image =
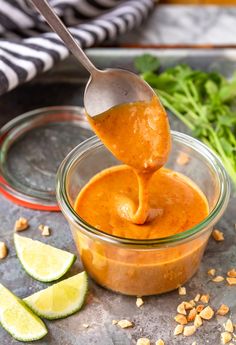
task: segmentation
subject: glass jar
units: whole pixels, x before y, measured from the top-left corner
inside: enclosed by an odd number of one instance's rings
[[[97,137],[90,138],[82,143],[69,153],[60,166],[57,176],[57,197],[60,208],[68,221],[78,250],[85,269],[98,284],[109,289],[123,294],[139,296],[158,294],[173,290],[182,285],[194,275],[198,269],[205,248],[214,225],[222,215],[228,203],[230,192],[230,183],[222,163],[208,147],[199,141],[187,135],[172,131],[172,150],[166,167],[182,173],[194,181],[206,196],[209,206],[209,215],[200,223],[184,232],[163,238],[143,240],[122,238],[111,235],[95,228],[86,222],[74,211],[73,206],[79,192],[95,174],[109,167],[120,164]],[[178,154],[185,152],[190,158],[188,164],[182,165],[178,164],[177,160]]]

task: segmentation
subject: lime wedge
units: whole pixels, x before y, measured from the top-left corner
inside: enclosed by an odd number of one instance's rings
[[[75,261],[75,255],[70,253],[35,240],[25,237],[14,234],[14,239],[16,251],[19,259],[26,272],[34,278],[40,281],[45,282],[50,282],[58,279],[64,275],[69,269]]]
[[[85,300],[88,287],[88,283],[87,276],[86,272],[82,272],[72,277],[67,279],[66,279],[34,294],[24,299],[24,302],[38,315],[47,319],[56,319],[63,318],[72,314],[78,311],[82,306]]]
[[[26,342],[40,339],[47,334],[47,330],[43,322],[35,315],[32,312],[22,300],[21,300],[1,284],[0,285],[0,321],[4,329],[10,333],[17,340]]]

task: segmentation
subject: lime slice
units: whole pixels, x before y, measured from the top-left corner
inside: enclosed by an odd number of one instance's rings
[[[0,285],[0,321],[4,329],[10,333],[17,340],[26,342],[40,339],[47,334],[47,330],[43,322],[35,315],[32,312],[23,301],[22,301],[1,284]]]
[[[34,294],[24,299],[24,302],[38,315],[47,319],[56,319],[63,318],[72,314],[79,310],[82,306],[85,300],[86,295],[88,288],[88,283],[87,276],[86,272],[82,272],[72,277],[67,279],[66,279]]]
[[[69,269],[75,261],[75,255],[70,253],[35,240],[25,237],[14,234],[14,239],[16,251],[19,259],[26,272],[34,278],[40,281],[45,282],[50,282],[58,279],[64,275]]]

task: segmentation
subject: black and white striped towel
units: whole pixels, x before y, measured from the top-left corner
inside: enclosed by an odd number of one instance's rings
[[[55,33],[51,32],[44,20],[33,7],[28,0],[0,0],[0,95],[14,88],[19,84],[32,79],[39,73],[49,69],[58,61],[67,57],[69,53],[67,49]],[[69,26],[72,33],[83,47],[89,47],[97,45],[106,40],[111,40],[140,24],[147,16],[153,6],[153,0],[48,0],[67,26]]]

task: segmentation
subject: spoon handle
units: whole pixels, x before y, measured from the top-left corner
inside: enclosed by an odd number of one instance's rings
[[[64,42],[66,46],[71,52],[81,63],[89,72],[91,74],[97,71],[97,69],[86,55],[77,42],[73,37],[69,31],[65,26],[52,8],[46,0],[31,0],[31,1],[46,20],[51,27],[59,36]]]

